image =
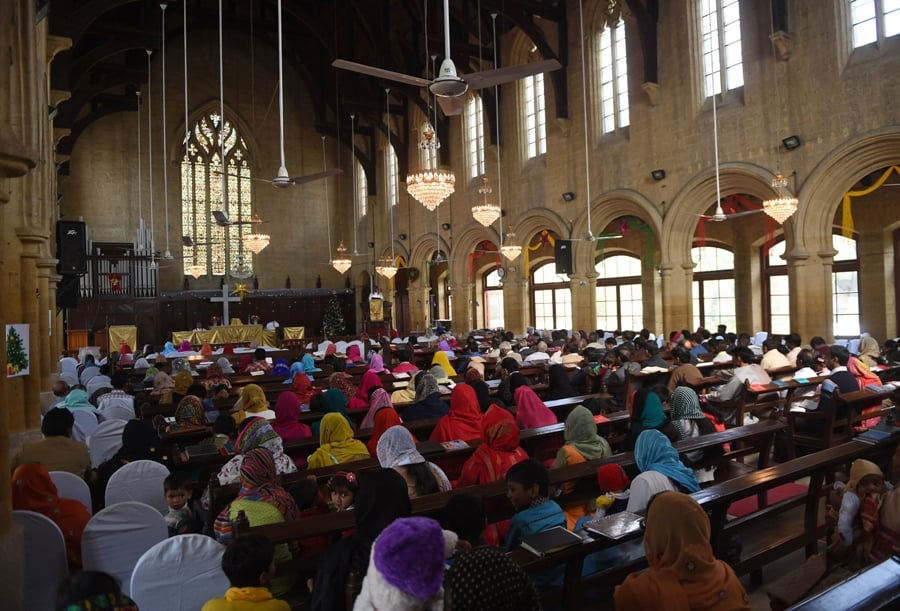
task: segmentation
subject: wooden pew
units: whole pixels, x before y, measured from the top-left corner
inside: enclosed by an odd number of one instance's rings
[[[789,611],[831,611],[835,610],[860,611],[864,609],[868,611],[900,607],[900,557],[894,556],[861,571],[841,582],[816,595],[806,599],[791,607]]]

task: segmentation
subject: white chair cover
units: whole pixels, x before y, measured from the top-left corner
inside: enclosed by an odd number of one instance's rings
[[[768,333],[764,331],[761,331],[756,333],[751,343],[756,346],[762,346],[764,342],[768,337]]]
[[[93,517],[86,526],[82,536],[82,555],[83,569],[103,571],[117,578],[122,585],[123,592],[130,596],[131,575],[134,567],[142,555],[153,546],[168,537],[168,529],[163,515],[153,507],[140,502],[130,501],[108,506]]]
[[[113,456],[123,445],[122,438],[122,434],[126,425],[126,421],[120,420],[108,420],[98,425],[92,435],[91,434],[87,441],[91,459],[91,465],[94,469]]]
[[[112,388],[112,384],[109,376],[101,375],[96,375],[86,381],[82,378],[82,382],[85,386],[85,390],[90,398],[95,392],[102,388],[107,387]]]
[[[324,353],[327,348],[332,342],[329,340],[324,340],[324,341],[318,344],[317,349],[318,352]]]
[[[85,409],[71,410],[75,421],[73,428],[72,438],[77,441],[85,442],[95,433],[99,423],[96,415],[91,410]]]
[[[109,479],[105,493],[105,502],[106,506],[127,501],[137,501],[148,505],[162,512],[166,511],[167,505],[165,500],[164,481],[169,474],[169,470],[162,464],[149,460],[138,460],[127,464],[117,470]]]
[[[136,418],[134,411],[122,405],[110,404],[105,403],[103,408],[99,410],[100,412],[100,419],[103,421],[113,420],[117,419],[126,421]]]
[[[58,369],[59,373],[66,373],[77,374],[78,360],[72,357],[64,357],[59,360]]]
[[[63,533],[55,523],[44,515],[32,511],[14,510],[12,513],[13,523],[23,528],[24,538],[25,609],[46,610],[55,609],[55,593],[60,582],[68,576],[67,555]]]
[[[64,372],[59,375],[59,380],[66,382],[70,388],[78,384],[78,378],[76,372]]]
[[[849,341],[847,347],[849,352],[854,355],[859,355],[859,347],[861,340],[859,339],[853,339]]]
[[[225,547],[209,536],[197,534],[188,534],[169,538],[153,546],[142,555],[135,566],[131,579],[131,597],[141,609],[157,609],[169,611],[195,611],[203,606],[209,599],[222,596],[229,587],[229,581],[220,567]]]
[[[86,482],[81,478],[71,473],[64,471],[50,471],[49,474],[55,486],[59,497],[76,500],[80,502],[85,506],[89,513],[92,513],[92,503],[90,490]]]
[[[92,379],[100,374],[99,367],[94,366],[90,366],[83,369],[79,377],[80,383],[86,385]]]
[[[845,338],[835,339],[835,344],[847,347],[849,343],[847,339]]]
[[[349,343],[343,340],[341,340],[335,343],[335,347],[337,352],[342,354],[346,354],[347,348]]]

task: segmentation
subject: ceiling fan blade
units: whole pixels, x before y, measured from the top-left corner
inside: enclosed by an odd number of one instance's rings
[[[298,177],[290,178],[291,182],[296,185],[312,182],[320,179],[339,174],[344,171],[340,168],[333,168],[320,172]]]
[[[468,83],[471,89],[479,89],[507,83],[526,77],[557,70],[562,67],[559,61],[554,59],[505,67],[462,75],[463,79]]]
[[[465,100],[464,96],[456,97],[448,97],[436,96],[437,101],[442,111],[445,116],[457,116],[462,114],[464,108]]]
[[[764,212],[764,209],[755,209],[753,210],[749,210],[738,212],[727,214],[726,216],[730,218],[734,217],[738,217],[750,215]]]
[[[246,180],[247,179],[254,181],[267,183],[271,184],[272,183],[271,179],[260,178],[256,177],[239,175],[231,174],[226,173],[225,176],[239,178]],[[222,172],[218,171],[214,171],[213,174],[217,176],[222,176]]]
[[[223,211],[217,210],[213,210],[212,214],[215,220],[215,223],[221,226],[227,226],[232,224],[228,218]]]
[[[345,60],[337,59],[331,63],[334,67],[384,79],[421,87],[425,87],[429,85],[431,81],[417,77],[379,68]]]
[[[615,233],[601,234],[595,237],[595,240],[606,240],[619,239],[624,238],[624,234],[617,232]]]

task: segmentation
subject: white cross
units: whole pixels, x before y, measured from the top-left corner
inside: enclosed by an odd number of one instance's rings
[[[226,283],[222,285],[222,297],[211,297],[209,301],[218,303],[221,302],[223,307],[223,315],[222,326],[230,326],[229,309],[229,302],[239,302],[241,298],[229,296],[230,286]]]

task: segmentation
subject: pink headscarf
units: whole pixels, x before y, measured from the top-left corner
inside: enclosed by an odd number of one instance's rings
[[[180,344],[178,350],[180,352],[188,352],[192,351],[192,347],[190,341],[185,339]]]
[[[359,347],[357,344],[353,344],[348,346],[346,355],[348,363],[353,363],[360,362],[363,360],[361,356]]]
[[[348,401],[347,410],[356,410],[368,408],[370,405],[369,397],[373,388],[383,388],[383,385],[378,374],[371,371],[366,371],[362,377],[360,385],[357,390],[355,395]]]
[[[390,371],[384,367],[383,360],[381,354],[376,352],[372,356],[369,363],[369,371],[372,371],[376,373],[390,373]]]
[[[312,431],[309,426],[298,421],[301,413],[299,400],[293,391],[283,391],[279,396],[275,408],[275,419],[272,423],[272,427],[285,443],[312,437]]]
[[[374,390],[370,400],[370,407],[360,426],[361,429],[370,428],[374,426],[375,416],[380,409],[393,406],[387,391],[382,388],[378,388]]]
[[[547,407],[530,387],[524,386],[520,386],[515,391],[514,396],[516,407],[516,420],[521,429],[529,429],[557,423],[557,419],[554,413]]]

